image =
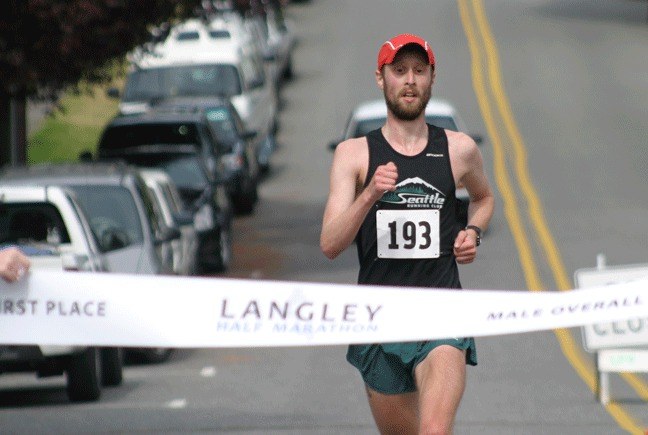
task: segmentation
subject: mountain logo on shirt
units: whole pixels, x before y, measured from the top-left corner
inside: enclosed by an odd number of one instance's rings
[[[393,204],[405,205],[409,208],[428,208],[439,209],[443,208],[446,198],[445,194],[440,190],[422,179],[418,177],[406,179],[396,185],[396,191],[392,192],[386,192],[380,200],[382,202]]]

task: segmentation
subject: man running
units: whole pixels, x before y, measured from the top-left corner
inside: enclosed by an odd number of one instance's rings
[[[336,147],[330,172],[330,190],[324,214],[320,242],[322,251],[331,260],[356,241],[360,264],[358,284],[461,289],[457,264],[470,264],[476,257],[481,237],[493,214],[494,198],[483,167],[481,154],[475,142],[467,135],[426,124],[424,113],[435,77],[435,58],[429,44],[417,35],[401,34],[384,43],[380,49],[375,76],[378,87],[383,90],[388,110],[387,120],[383,126],[364,137],[345,140]],[[392,343],[348,346],[347,360],[359,370],[364,380],[373,416],[381,434],[452,433],[455,417],[465,387],[466,364],[476,365],[476,348],[472,337],[405,343]],[[455,186],[461,182],[469,192],[468,226],[462,227],[458,220]]]

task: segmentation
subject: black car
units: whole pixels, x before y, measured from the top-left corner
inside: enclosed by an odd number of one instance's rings
[[[224,149],[224,153],[221,158],[225,168],[233,178],[230,192],[237,212],[243,214],[251,213],[258,199],[258,184],[260,175],[259,154],[264,152],[263,148],[265,141],[259,140],[255,132],[247,130],[238,112],[229,99],[217,97],[177,97],[159,101],[153,109],[159,113],[198,113],[203,115],[211,127],[216,139]]]
[[[229,267],[232,257],[231,225],[233,217],[233,208],[228,190],[231,180],[223,166],[221,145],[214,139],[211,129],[201,114],[173,114],[147,114],[131,117],[118,117],[107,126],[102,135],[97,151],[99,160],[109,160],[118,159],[142,167],[160,168],[169,174],[177,186],[187,206],[194,214],[194,222],[200,241],[198,268],[199,273],[224,271]]]
[[[227,187],[237,212],[248,213],[252,211],[257,201],[258,164],[251,154],[254,146],[247,141],[254,134],[243,132],[236,135],[237,139],[232,141],[232,136],[224,122],[218,122],[214,119],[226,119],[234,109],[228,101],[219,99],[221,105],[215,106],[207,112],[185,106],[177,106],[177,110],[171,106],[161,110],[152,110],[144,114],[133,116],[121,116],[114,119],[104,129],[98,147],[98,155],[100,159],[111,158],[124,158],[125,155],[139,152],[155,145],[191,145],[196,147],[208,170],[216,180],[227,180]]]

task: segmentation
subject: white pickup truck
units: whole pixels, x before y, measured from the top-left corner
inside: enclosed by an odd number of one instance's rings
[[[102,272],[106,270],[101,251],[82,210],[71,191],[55,186],[16,186],[0,185],[0,246],[12,245],[20,247],[30,258],[32,270],[52,269]],[[0,342],[0,373],[34,371],[40,377],[66,374],[68,398],[72,401],[95,401],[100,397],[101,387],[118,385],[122,382],[123,352],[121,348],[104,348],[69,346],[50,346],[4,345]]]

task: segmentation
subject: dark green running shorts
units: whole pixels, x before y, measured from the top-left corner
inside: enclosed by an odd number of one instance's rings
[[[465,338],[461,339],[447,339],[428,341],[391,343],[364,345],[350,345],[347,352],[347,360],[359,370],[365,383],[372,389],[384,394],[398,394],[416,391],[416,384],[414,378],[415,367],[436,347],[442,345],[449,345],[459,349],[466,350],[466,363],[473,366],[477,365],[476,345],[473,338]]]

